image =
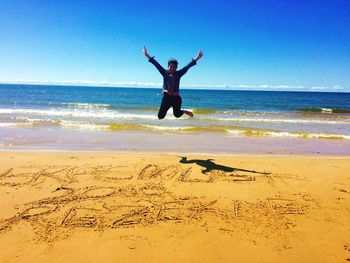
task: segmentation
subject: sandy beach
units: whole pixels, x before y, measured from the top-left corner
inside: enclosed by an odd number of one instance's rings
[[[0,159],[0,262],[7,262],[321,262],[346,262],[350,260],[350,187],[350,156],[280,155],[229,155],[116,152],[60,152],[28,151],[1,151]]]

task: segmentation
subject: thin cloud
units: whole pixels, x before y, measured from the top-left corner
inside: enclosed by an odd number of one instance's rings
[[[118,82],[102,81],[98,81],[76,80],[65,80],[61,81],[43,80],[20,80],[16,79],[18,80],[0,80],[0,83],[5,84],[17,84],[40,85],[53,85],[76,86],[87,86],[120,87],[145,87],[143,88],[152,87],[161,87],[162,85],[161,83],[149,82]]]
[[[233,84],[210,85],[204,84],[199,84],[195,85],[187,85],[182,88],[205,89],[230,90],[262,90],[285,91],[319,91],[332,92],[336,91],[341,92],[341,91],[345,92],[350,91],[350,89],[339,85],[327,86],[314,86],[292,85],[275,85],[263,84],[259,85]],[[127,87],[150,88],[157,88],[162,86],[162,83],[156,82],[122,82],[100,81],[76,80],[65,80],[61,81],[43,80],[18,80],[0,80],[0,83],[5,84],[18,84],[41,85],[53,85],[76,86],[90,86],[113,87]]]
[[[272,90],[276,91],[280,90],[289,91],[346,91],[346,88],[342,86],[338,85],[330,86],[314,86],[292,85],[270,85],[266,84],[258,85],[230,85],[226,84],[224,85],[192,85],[188,87],[191,88],[197,88],[208,89],[206,88],[215,89],[219,89],[232,90],[236,89],[243,90]]]

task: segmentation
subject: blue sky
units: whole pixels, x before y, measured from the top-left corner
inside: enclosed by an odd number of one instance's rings
[[[143,45],[147,46],[150,54],[155,56],[161,64],[165,65],[169,57],[178,58],[181,67],[188,63],[197,53],[199,49],[203,49],[206,55],[182,78],[182,87],[200,87],[253,89],[350,91],[350,1],[346,0],[310,0],[300,1],[296,0],[208,1],[123,1],[84,1],[0,0],[0,82],[83,84],[111,86],[159,86],[162,81],[160,75],[146,59],[141,52]]]

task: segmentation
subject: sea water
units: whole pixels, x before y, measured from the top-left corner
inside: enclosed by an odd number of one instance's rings
[[[234,137],[241,138],[291,138],[341,140],[346,141],[350,140],[350,93],[265,91],[213,90],[191,89],[182,89],[183,108],[194,112],[194,118],[184,116],[178,119],[174,117],[170,108],[165,119],[159,121],[157,115],[162,96],[161,88],[132,88],[60,86],[28,85],[1,85],[0,87],[0,142],[0,146],[9,146],[27,132],[35,136],[35,132],[41,132],[41,137],[44,131],[57,131],[68,134],[77,131],[93,131],[102,133],[139,132],[153,134],[199,135],[207,134],[216,135],[222,138]],[[10,134],[16,134],[16,138]]]

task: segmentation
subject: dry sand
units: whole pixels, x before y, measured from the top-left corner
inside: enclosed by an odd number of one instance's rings
[[[232,156],[200,154],[192,155],[133,153],[21,152],[2,151],[0,157],[0,262],[248,262],[350,262],[350,157],[304,156]]]

